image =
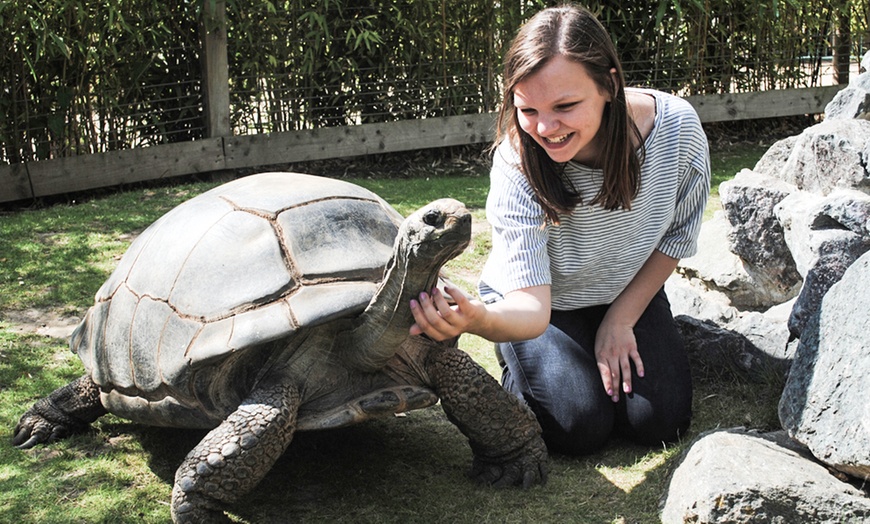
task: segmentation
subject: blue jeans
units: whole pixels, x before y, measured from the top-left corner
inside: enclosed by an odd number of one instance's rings
[[[536,415],[543,429],[543,437],[551,451],[573,455],[591,453],[601,448],[611,435],[618,435],[640,444],[653,445],[674,440],[688,429],[691,417],[692,389],[688,360],[681,337],[675,325],[663,288],[653,299],[634,328],[639,353],[645,367],[645,377],[639,378],[632,363],[632,394],[621,393],[620,401],[616,404],[605,392],[594,354],[594,343],[597,330],[609,306],[597,306],[570,311],[552,311],[550,325],[544,334],[533,340],[497,344],[503,361],[502,384],[506,389],[527,402]]]

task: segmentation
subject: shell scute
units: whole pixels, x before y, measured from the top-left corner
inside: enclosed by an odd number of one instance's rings
[[[187,348],[196,335],[203,327],[202,323],[189,319],[185,319],[172,314],[167,320],[160,333],[158,354],[157,358],[163,382],[169,385],[181,385],[186,383],[190,373],[189,360],[185,353]]]
[[[131,355],[131,361],[134,385],[142,392],[152,392],[159,388],[162,382],[158,357],[160,351],[139,351],[139,348],[153,347],[153,339],[159,338],[167,321],[174,313],[170,307],[164,302],[144,297],[138,303],[131,327],[130,348],[137,353]]]
[[[277,296],[294,285],[294,280],[285,262],[280,244],[270,223],[263,218],[243,212],[234,212],[221,218],[196,243],[191,249],[186,249],[188,256],[178,271],[169,299],[170,304],[184,315],[208,320],[224,317],[235,311],[261,301],[266,297]]]
[[[239,208],[274,216],[283,210],[323,199],[373,199],[373,194],[364,188],[338,180],[312,175],[282,172],[267,172],[243,178],[213,189],[213,194],[222,198]]]
[[[388,220],[372,220],[373,217],[384,216],[383,209],[378,202],[358,200],[324,200],[288,210],[280,214],[277,220],[296,267],[304,280],[311,281],[322,279],[351,279],[376,280],[382,277],[383,269],[392,254],[394,240],[398,231],[398,226]]]
[[[196,241],[228,214],[233,212],[233,207],[227,202],[217,199],[191,199],[188,205],[181,205],[171,210],[148,227],[131,245],[112,274],[97,294],[97,301],[109,299],[120,285],[125,283],[141,295],[167,300],[181,268]]]
[[[228,342],[227,351],[272,341],[287,335],[296,329],[286,303],[281,301],[239,314],[235,318],[235,326]]]
[[[134,350],[131,346],[131,336],[133,320],[136,308],[138,304],[138,298],[123,285],[114,294],[107,315],[102,343],[97,345],[98,349],[94,356],[99,372],[99,380],[95,376],[95,382],[100,385],[111,385],[120,389],[132,389],[134,385],[132,374],[132,361]]]
[[[289,305],[299,325],[311,325],[361,313],[369,303],[377,288],[377,283],[362,281],[364,282],[338,282],[319,285],[315,287],[304,287],[286,300]]]

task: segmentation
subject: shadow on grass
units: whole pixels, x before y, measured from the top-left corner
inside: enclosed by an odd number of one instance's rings
[[[473,483],[466,475],[472,460],[471,450],[460,432],[450,423],[438,405],[399,417],[377,420],[342,429],[299,433],[259,486],[227,510],[242,522],[275,523],[299,520],[303,522],[518,522],[569,520],[575,522],[609,522],[623,518],[627,522],[650,522],[655,520],[660,489],[669,474],[673,453],[649,459],[650,449],[617,442],[599,454],[581,458],[552,456],[550,483],[524,491],[516,488],[498,490]],[[127,427],[139,439],[148,459],[148,466],[167,486],[173,484],[175,468],[205,432]],[[622,479],[614,479],[612,471],[625,471]]]

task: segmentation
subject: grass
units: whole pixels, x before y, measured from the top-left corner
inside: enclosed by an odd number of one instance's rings
[[[213,186],[214,182],[185,183],[124,191],[26,210],[9,211],[0,216],[0,428],[0,523],[94,523],[165,522],[169,520],[169,501],[175,468],[204,433],[139,426],[113,416],[103,417],[85,434],[25,452],[11,447],[10,435],[19,417],[34,401],[80,375],[84,369],[62,340],[22,332],[9,318],[28,308],[82,314],[134,235],[173,206]],[[236,522],[427,522],[515,522],[646,523],[658,521],[658,501],[666,488],[668,476],[688,442],[700,433],[714,428],[744,425],[764,430],[778,427],[776,404],[780,390],[777,384],[751,384],[731,375],[714,379],[695,376],[694,426],[684,442],[652,450],[616,440],[601,452],[585,457],[552,456],[549,484],[526,491],[491,489],[474,485],[463,477],[472,457],[466,441],[437,406],[340,430],[300,434],[257,490],[231,509],[230,517]],[[385,179],[376,175],[352,180],[379,193],[404,214],[437,197],[450,196],[464,201],[482,220],[488,178],[460,163],[459,176],[452,176],[449,161],[426,175]],[[488,231],[476,235],[473,248],[449,265],[449,277],[470,292],[489,245]],[[745,167],[752,167],[762,151],[744,150],[713,153],[714,185]],[[496,377],[499,373],[489,342],[465,335],[459,344]]]

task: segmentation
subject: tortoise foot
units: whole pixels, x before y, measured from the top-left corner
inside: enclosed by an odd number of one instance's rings
[[[172,517],[173,523],[180,524],[224,524],[232,522],[221,509],[214,508],[210,507],[213,503],[211,499],[199,495],[195,493],[184,492],[177,483],[173,489],[172,500]]]
[[[13,432],[12,444],[21,449],[29,449],[39,444],[53,442],[86,430],[89,424],[105,413],[105,410],[100,402],[99,389],[88,376],[84,376],[56,390],[48,397],[37,401],[20,419]]]
[[[539,436],[535,435],[521,447],[505,456],[495,457],[489,457],[475,452],[472,467],[468,475],[473,481],[498,488],[504,487],[521,486],[524,490],[536,484],[546,484],[548,472],[548,454],[545,443]]]

